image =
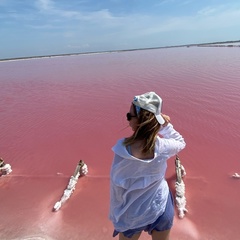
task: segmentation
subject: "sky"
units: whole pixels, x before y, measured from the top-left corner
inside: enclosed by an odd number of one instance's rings
[[[0,59],[20,57],[37,56],[61,54],[91,52],[121,50],[159,47],[211,42],[240,40],[240,0],[204,0],[0,0]]]

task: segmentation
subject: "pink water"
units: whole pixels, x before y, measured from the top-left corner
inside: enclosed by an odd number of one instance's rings
[[[188,147],[179,154],[188,174],[185,179],[188,214],[180,221],[176,215],[171,235],[171,240],[214,240],[237,239],[240,233],[239,223],[240,215],[240,180],[232,179],[231,175],[236,172],[240,173],[240,130],[239,126],[240,112],[240,48],[173,48],[166,49],[47,58],[16,61],[0,62],[0,155],[6,162],[11,164],[13,171],[10,175],[0,177],[0,240],[34,239],[59,240],[112,239],[112,225],[108,218],[109,196],[109,172],[113,155],[111,149],[118,138],[131,134],[125,116],[134,95],[149,91],[156,91],[164,100],[163,112],[171,116],[172,122],[185,138]],[[77,163],[82,158],[89,166],[89,175],[80,179],[73,195],[58,212],[51,212],[55,202],[59,200]],[[169,161],[168,178],[174,177],[174,158]],[[148,235],[143,233],[140,239],[149,239]],[[174,179],[169,179],[170,185],[174,184]]]

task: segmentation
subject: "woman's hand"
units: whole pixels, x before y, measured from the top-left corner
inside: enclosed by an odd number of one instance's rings
[[[162,125],[163,127],[167,126],[170,121],[170,117],[168,115],[162,114],[161,115],[165,121],[166,122]]]

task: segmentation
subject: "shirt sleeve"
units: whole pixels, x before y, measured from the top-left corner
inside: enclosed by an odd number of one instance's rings
[[[181,150],[185,148],[186,144],[184,140],[184,139],[180,133],[176,131],[171,123],[168,123],[168,125],[160,129],[159,133],[163,138],[164,148],[171,154],[169,155],[174,155],[181,151]]]

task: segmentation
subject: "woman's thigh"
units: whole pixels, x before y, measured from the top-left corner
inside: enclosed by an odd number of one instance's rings
[[[169,240],[169,238],[170,230],[160,231],[153,230],[152,233],[152,240]]]

